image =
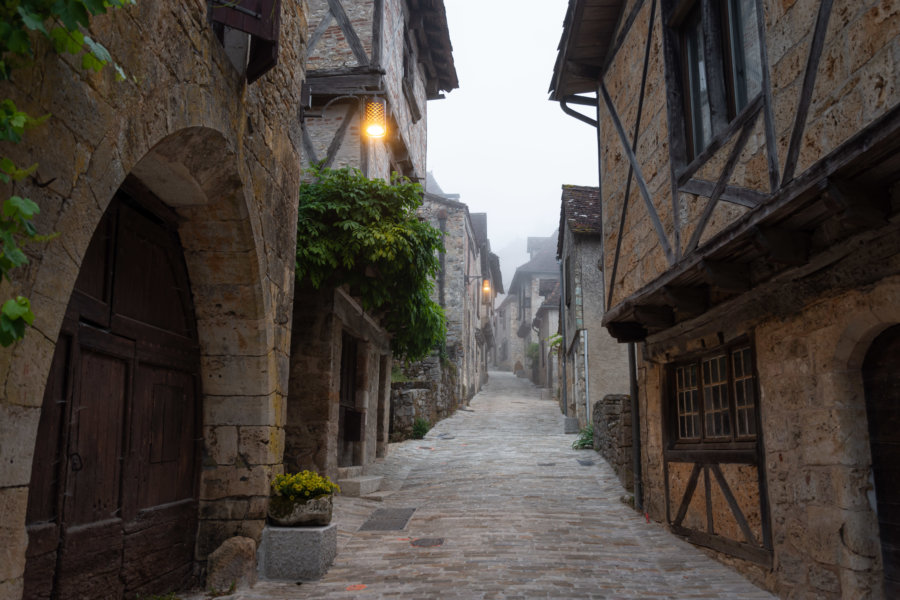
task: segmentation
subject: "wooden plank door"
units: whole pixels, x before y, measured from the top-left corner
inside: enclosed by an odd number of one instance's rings
[[[865,358],[863,372],[877,507],[884,572],[885,598],[900,598],[900,324],[888,329],[874,340]]]
[[[197,480],[199,452],[198,378],[199,358],[189,286],[180,243],[173,227],[155,212],[164,209],[156,200],[153,211],[122,193],[111,204],[87,250],[56,349],[44,399],[30,487],[27,526],[29,538],[25,578],[25,598],[110,598],[172,591],[184,585],[193,568],[193,551],[197,526]]]

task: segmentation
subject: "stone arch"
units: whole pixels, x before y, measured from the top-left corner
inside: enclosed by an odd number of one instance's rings
[[[216,468],[203,469],[199,500],[214,503],[235,495],[266,496],[271,468],[280,461],[278,435],[269,431],[278,421],[274,331],[260,218],[253,199],[253,190],[246,186],[231,136],[208,127],[192,126],[178,129],[149,144],[144,137],[127,150],[139,157],[125,165],[114,136],[105,137],[93,153],[90,161],[107,161],[106,168],[88,167],[92,175],[79,179],[63,202],[52,230],[60,233],[59,238],[45,245],[40,261],[33,263],[29,296],[40,321],[24,340],[0,357],[0,372],[7,372],[2,393],[6,404],[0,403],[0,440],[18,442],[11,463],[0,474],[16,507],[7,524],[9,535],[0,534],[0,544],[8,547],[13,555],[25,556],[25,508],[43,394],[61,325],[86,249],[112,197],[128,176],[134,177],[179,214],[179,231],[189,275],[201,352],[201,395],[206,453],[217,462]],[[219,425],[230,428],[229,435],[237,439],[237,425],[246,425],[267,431],[254,431],[246,443],[252,445],[265,436],[267,454],[256,452],[248,463],[235,466],[236,454],[215,454]],[[216,525],[201,521],[196,555],[201,559],[233,532],[216,530]]]

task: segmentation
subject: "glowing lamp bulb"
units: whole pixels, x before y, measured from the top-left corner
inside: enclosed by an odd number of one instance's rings
[[[386,119],[386,109],[384,100],[377,98],[368,98],[365,102],[365,117],[364,130],[367,136],[371,138],[384,138],[387,132]]]

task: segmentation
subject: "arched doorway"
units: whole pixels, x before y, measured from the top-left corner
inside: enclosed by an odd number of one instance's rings
[[[866,355],[863,365],[863,373],[878,517],[884,572],[885,598],[900,598],[900,325],[895,325],[882,332],[872,343]]]
[[[172,211],[135,181],[128,181],[115,195],[90,241],[68,306],[45,391],[32,470],[27,517],[28,544],[24,598],[120,598],[126,594],[167,592],[183,586],[192,572],[197,526],[197,503],[200,420],[198,408],[199,352],[193,306],[183,254]]]

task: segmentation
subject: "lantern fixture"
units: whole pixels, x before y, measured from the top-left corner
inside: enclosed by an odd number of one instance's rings
[[[483,285],[482,290],[484,295],[489,297],[491,293],[491,283],[489,279],[485,278],[483,281]]]
[[[386,119],[386,103],[384,99],[373,97],[368,97],[365,99],[364,122],[364,130],[367,136],[374,139],[385,138],[387,132]]]

